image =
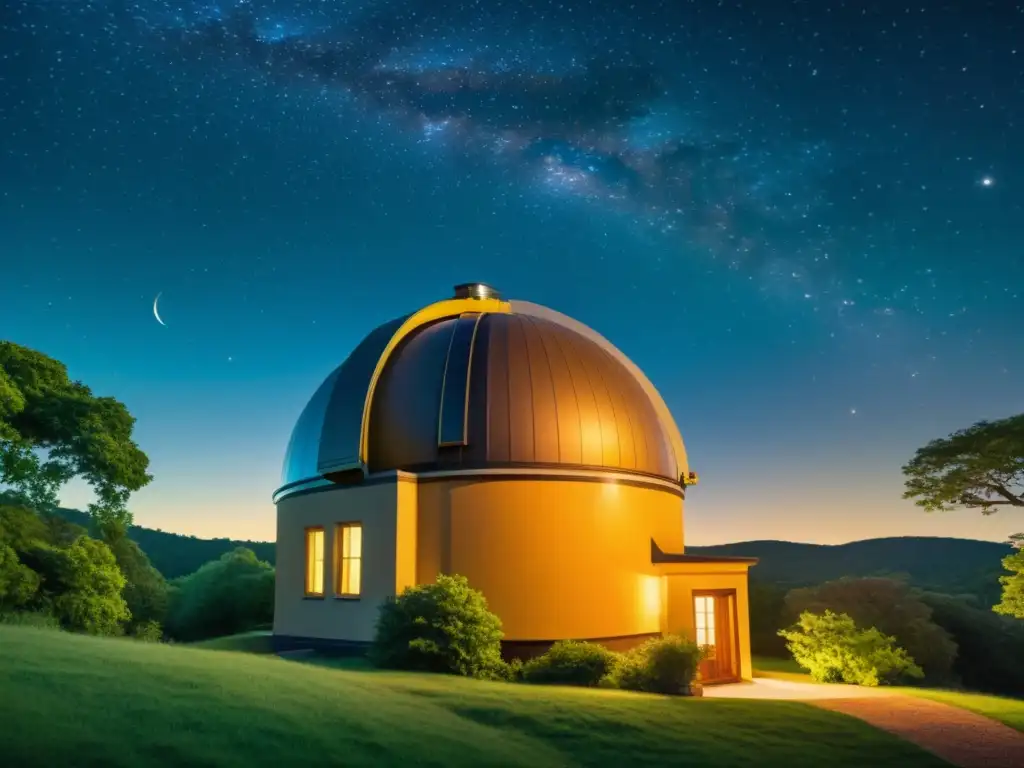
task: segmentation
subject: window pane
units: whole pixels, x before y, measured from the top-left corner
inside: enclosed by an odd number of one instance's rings
[[[349,593],[354,595],[360,593],[361,585],[361,559],[356,558],[349,561],[350,569],[349,576],[350,578]]]
[[[306,535],[306,593],[316,595],[323,594],[324,588],[324,530],[307,530]]]
[[[361,557],[362,530],[361,525],[354,525],[346,528],[346,533],[348,534],[349,540],[346,547],[345,556],[350,557],[357,558]]]
[[[706,637],[706,631],[702,628],[698,627],[697,632],[697,645],[702,646],[707,644]]]
[[[698,629],[702,630],[707,626],[706,615],[699,611],[696,615],[696,625]]]

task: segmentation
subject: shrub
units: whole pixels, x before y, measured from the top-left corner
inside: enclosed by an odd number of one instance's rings
[[[247,631],[272,620],[275,576],[272,565],[258,559],[253,551],[240,547],[202,566],[194,574],[174,580],[171,586],[165,629],[168,636],[181,641],[195,641]]]
[[[373,662],[381,667],[482,677],[501,678],[511,674],[501,657],[502,632],[500,619],[490,611],[482,593],[470,587],[465,577],[454,575],[440,575],[435,583],[409,587],[396,597],[389,598],[381,606],[370,656]]]
[[[603,678],[611,672],[617,661],[617,655],[600,644],[566,640],[554,643],[548,651],[524,664],[522,671],[522,679],[528,683],[584,686],[588,687],[597,686]]]
[[[893,637],[897,645],[905,650],[923,670],[930,681],[940,683],[949,682],[958,647],[948,633],[933,621],[932,610],[921,598],[920,593],[898,579],[874,578],[848,578],[829,582],[813,588],[792,590],[786,597],[786,604],[790,611],[788,622],[793,621],[805,611],[818,614],[828,611],[849,616],[858,627],[875,627],[884,635]]]
[[[159,622],[152,620],[146,620],[141,622],[137,622],[132,625],[130,631],[130,636],[134,639],[144,642],[160,642],[163,638],[163,630]]]
[[[702,657],[702,650],[693,642],[680,636],[667,636],[649,640],[642,645],[619,656],[616,664],[610,673],[602,682],[603,686],[643,692],[671,695],[688,695],[696,675],[698,665]]]
[[[857,685],[870,686],[895,682],[903,678],[922,678],[923,673],[906,651],[895,644],[895,639],[882,634],[877,628],[859,629],[851,617],[826,610],[821,616],[805,610],[795,627],[779,631],[787,641],[787,645],[797,663],[809,671],[813,679],[826,683],[843,682]]]
[[[61,630],[60,622],[54,617],[47,613],[39,611],[18,611],[12,612],[0,613],[0,624],[27,627],[41,629]]]

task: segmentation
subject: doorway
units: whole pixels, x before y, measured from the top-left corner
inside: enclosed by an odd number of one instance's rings
[[[739,667],[736,604],[736,590],[710,590],[693,592],[695,637],[697,645],[704,649],[705,655],[698,666],[698,680],[703,683],[720,683],[736,681],[740,678]]]

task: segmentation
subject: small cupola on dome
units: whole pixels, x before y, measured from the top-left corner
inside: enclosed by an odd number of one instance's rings
[[[459,299],[500,299],[501,295],[496,289],[487,284],[479,282],[471,282],[457,285],[454,288],[454,298]]]

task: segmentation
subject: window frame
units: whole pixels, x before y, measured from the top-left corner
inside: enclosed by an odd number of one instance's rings
[[[365,528],[362,521],[356,520],[335,523],[334,545],[335,557],[334,578],[334,598],[341,600],[360,600],[363,594],[362,585],[362,569],[364,536]],[[359,592],[343,592],[344,569],[347,561],[353,560],[357,562],[359,578]],[[359,556],[346,556],[344,548],[344,530],[358,528],[360,532]]]
[[[326,533],[323,525],[317,525],[304,527],[304,599],[325,599],[325,591],[326,541]],[[321,563],[320,592],[311,591],[311,576],[314,571],[315,560],[311,558],[311,542],[314,538],[311,534],[320,533],[322,540],[320,557]]]

